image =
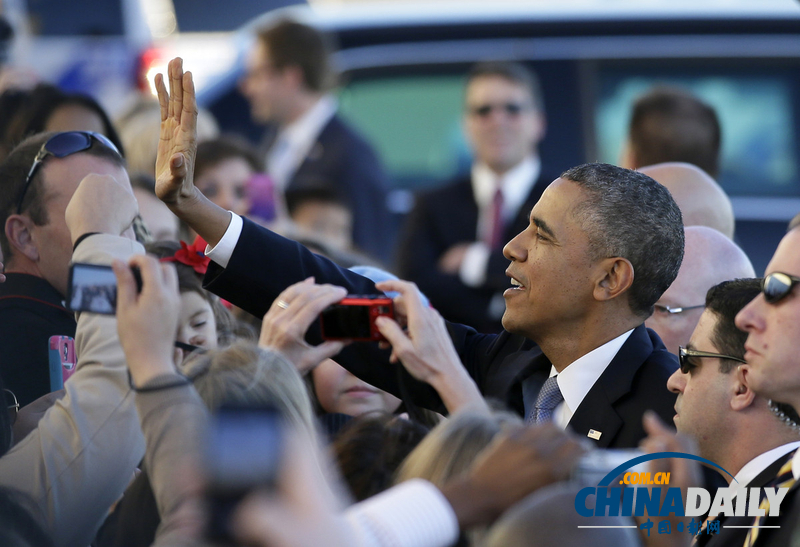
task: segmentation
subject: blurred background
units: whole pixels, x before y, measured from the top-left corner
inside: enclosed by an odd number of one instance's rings
[[[152,78],[174,55],[184,57],[184,67],[194,74],[200,105],[213,113],[222,131],[237,133],[257,144],[264,129],[251,124],[249,107],[238,88],[253,29],[287,13],[331,33],[338,46],[335,62],[342,75],[338,92],[341,115],[358,128],[378,152],[391,178],[390,208],[399,225],[413,203],[413,192],[434,186],[470,168],[470,156],[461,129],[464,75],[469,66],[480,60],[516,60],[530,65],[542,79],[548,130],[539,154],[559,171],[587,161],[619,162],[633,100],[658,82],[686,87],[717,110],[724,131],[719,182],[732,199],[737,221],[736,237],[761,275],[789,221],[800,209],[800,151],[797,137],[800,112],[800,7],[794,0],[724,1],[571,0],[549,1],[327,1],[297,2],[273,0],[2,0],[2,11],[14,34],[3,54],[3,88],[40,80],[92,95],[115,117],[152,92]]]

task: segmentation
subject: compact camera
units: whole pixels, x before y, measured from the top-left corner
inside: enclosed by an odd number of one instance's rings
[[[394,312],[392,299],[384,296],[374,295],[349,295],[341,301],[326,308],[321,314],[321,330],[323,339],[330,340],[377,341],[385,340],[375,324],[375,320],[381,316],[394,317]]]
[[[110,315],[114,315],[116,311],[117,293],[117,280],[111,266],[83,263],[73,263],[70,270],[67,300],[67,306],[70,310],[78,312],[87,312]],[[137,291],[141,292],[142,284],[141,275],[138,267],[132,267],[132,271],[137,285]]]

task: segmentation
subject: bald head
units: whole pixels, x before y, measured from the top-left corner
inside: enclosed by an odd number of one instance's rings
[[[732,206],[730,200],[720,186],[703,170],[693,165],[686,163],[662,163],[637,169],[641,172],[649,176],[667,188],[680,208],[685,226],[707,226],[716,230],[732,239],[734,232],[734,218]]]
[[[704,304],[706,293],[711,287],[721,282],[734,279],[755,277],[753,266],[744,252],[734,243],[716,230],[703,226],[685,227],[685,253],[678,275],[673,283],[657,302],[657,306],[667,306],[671,308],[685,308]],[[699,308],[688,310],[678,313],[668,313],[657,307],[653,315],[646,321],[646,325],[657,332],[670,352],[678,353],[678,346],[686,346],[703,310]]]

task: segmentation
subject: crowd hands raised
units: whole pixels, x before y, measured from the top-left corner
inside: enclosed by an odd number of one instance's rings
[[[580,280],[567,270],[580,262],[546,253],[581,245],[583,224],[565,225],[553,215],[586,192],[613,191],[616,176],[653,199],[666,199],[648,178],[605,165],[576,168],[555,181],[534,210],[529,227],[505,247],[517,286],[510,289],[504,323],[509,332],[489,336],[444,320],[412,282],[393,279],[372,282],[214,204],[195,185],[197,107],[191,75],[176,58],[156,80],[161,122],[155,173],[155,195],[209,246],[165,251],[135,242],[138,203],[123,167],[70,166],[79,177],[61,212],[73,253],[65,260],[111,265],[117,280],[116,316],[79,313],[75,330],[77,369],[60,392],[23,408],[0,465],[4,512],[0,535],[31,545],[119,545],[126,537],[142,545],[204,545],[214,485],[205,461],[214,417],[223,405],[276,408],[282,418],[276,477],[269,485],[254,480],[225,520],[231,541],[249,545],[490,545],[690,545],[691,534],[651,534],[645,523],[656,516],[578,517],[575,496],[585,484],[573,475],[598,449],[639,447],[645,452],[698,453],[755,486],[777,485],[778,473],[761,478],[769,464],[789,465],[800,438],[773,410],[775,400],[793,417],[791,379],[777,386],[762,369],[793,358],[786,351],[766,360],[768,336],[776,336],[772,313],[784,313],[800,324],[800,315],[777,307],[796,305],[795,285],[800,272],[798,229],[789,232],[766,273],[783,272],[762,287],[757,281],[730,286],[715,279],[688,349],[712,354],[674,357],[642,323],[658,297],[694,258],[688,251],[718,236],[685,230],[686,255],[679,273],[685,231],[671,199],[660,222],[672,222],[675,263],[639,308],[627,301],[642,257],[595,258]],[[375,319],[382,343],[321,339],[317,322],[321,312],[350,294],[393,294],[394,316]],[[578,399],[567,382],[581,359],[616,342],[605,373],[600,369]],[[684,458],[653,461],[652,473],[670,472],[670,486],[686,489],[704,484],[696,462]],[[783,535],[762,533],[758,545],[791,537],[796,495],[790,491],[784,504]],[[258,334],[247,334],[216,295],[261,319]],[[748,364],[735,371],[701,359],[745,360],[744,331],[756,334],[748,346]],[[560,278],[536,294],[541,301],[525,302],[539,274]],[[37,253],[25,253],[22,235],[12,241],[12,265],[23,255],[37,263]],[[591,287],[567,303],[570,282]],[[542,394],[554,383],[559,396],[550,407]],[[673,513],[665,517],[675,529],[689,520]],[[753,473],[752,462],[768,452],[772,457]],[[714,544],[743,545],[743,534]],[[675,413],[679,434],[663,423]],[[740,338],[724,337],[737,324]],[[704,417],[702,404],[719,406]],[[616,530],[581,528],[616,524]],[[543,270],[524,269],[533,261]],[[140,271],[141,291],[132,270]]]

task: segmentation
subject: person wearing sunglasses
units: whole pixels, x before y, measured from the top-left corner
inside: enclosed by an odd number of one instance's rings
[[[692,437],[697,443],[700,456],[714,462],[733,474],[739,486],[751,488],[775,487],[781,467],[789,461],[800,444],[800,434],[782,417],[788,413],[796,420],[800,420],[791,407],[776,404],[757,394],[737,370],[744,362],[746,333],[735,326],[736,315],[760,293],[761,280],[750,278],[723,282],[711,288],[705,297],[705,307],[687,345],[679,350],[680,369],[669,378],[667,385],[677,395],[674,422],[678,432]],[[702,546],[743,545],[749,529],[733,527],[752,525],[752,517],[718,516],[721,525],[719,534],[703,534],[697,541]],[[727,482],[732,483],[731,477],[725,476]]]
[[[668,350],[677,355],[679,346],[686,346],[703,311],[705,294],[713,286],[725,280],[755,277],[755,272],[751,263],[746,254],[732,241],[714,229],[703,226],[690,226],[685,228],[685,248],[683,260],[677,277],[656,303],[654,313],[645,322],[646,326],[656,331]]]
[[[535,74],[523,64],[494,62],[475,65],[467,76],[464,105],[463,128],[473,153],[471,171],[446,183],[441,188],[418,195],[398,244],[397,263],[398,276],[415,282],[424,293],[430,295],[433,304],[447,319],[471,325],[482,332],[500,332],[503,307],[502,291],[508,286],[504,271],[508,263],[502,253],[503,245],[527,226],[529,213],[547,185],[559,175],[539,159],[538,146],[545,134],[545,116],[541,87]]]
[[[62,303],[67,292],[68,274],[73,245],[65,220],[66,207],[81,181],[90,175],[112,177],[129,190],[130,184],[123,159],[112,142],[101,134],[81,131],[37,134],[25,140],[14,149],[0,167],[0,220],[0,245],[5,261],[7,281],[0,285],[0,372],[23,406],[50,392],[48,357],[49,338],[56,335],[75,337],[75,317]]]

